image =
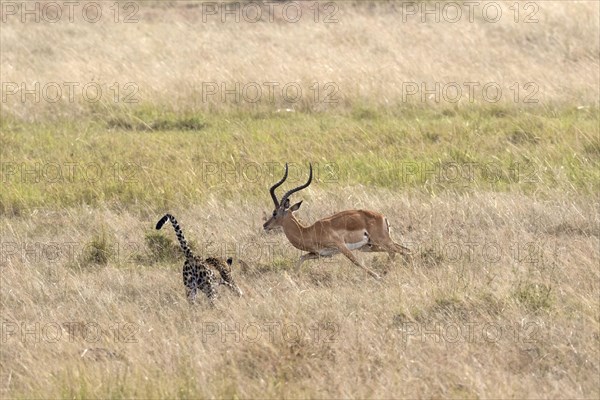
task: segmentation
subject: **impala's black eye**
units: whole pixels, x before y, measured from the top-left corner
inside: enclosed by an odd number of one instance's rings
[[[275,217],[277,213],[276,209],[274,212],[273,210],[273,217]]]

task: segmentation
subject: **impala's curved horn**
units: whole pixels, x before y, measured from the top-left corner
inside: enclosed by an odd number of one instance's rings
[[[281,200],[280,204],[284,204],[287,198],[294,193],[295,193],[307,187],[311,184],[312,180],[312,165],[313,164],[309,163],[309,177],[306,183],[302,185],[290,190],[284,194]]]
[[[286,162],[285,167],[285,172],[283,178],[272,186],[270,189],[270,193],[274,203],[276,209],[279,207],[279,202],[276,195],[275,194],[275,189],[282,185],[287,178],[288,174],[288,165]]]

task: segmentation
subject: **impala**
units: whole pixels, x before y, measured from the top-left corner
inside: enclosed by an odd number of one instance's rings
[[[288,166],[286,162],[284,177],[270,188],[270,192],[275,208],[270,219],[263,224],[265,232],[281,226],[290,243],[296,248],[308,252],[300,257],[294,268],[299,269],[304,261],[321,257],[328,257],[341,253],[356,265],[366,271],[375,278],[380,279],[379,275],[361,264],[353,254],[351,250],[357,250],[369,252],[388,252],[392,259],[396,253],[410,255],[409,249],[393,241],[390,236],[390,228],[387,219],[381,214],[373,211],[363,210],[346,210],[320,220],[309,226],[305,226],[297,220],[293,213],[300,208],[302,201],[290,206],[289,196],[309,186],[312,180],[312,165],[310,164],[308,181],[304,184],[287,191],[279,201],[274,191],[284,183],[288,175]]]

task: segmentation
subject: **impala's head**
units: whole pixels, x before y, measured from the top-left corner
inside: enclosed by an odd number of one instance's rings
[[[285,167],[285,172],[283,178],[272,186],[270,189],[270,193],[275,207],[270,218],[264,223],[263,227],[266,232],[281,226],[285,218],[289,216],[300,208],[302,201],[296,203],[290,207],[289,196],[309,186],[312,180],[312,165],[309,163],[309,177],[306,183],[288,191],[282,196],[281,200],[278,200],[274,190],[282,185],[287,178],[288,174],[288,166],[286,162]]]

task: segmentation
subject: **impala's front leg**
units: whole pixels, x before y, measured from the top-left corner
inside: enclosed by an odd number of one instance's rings
[[[298,271],[300,270],[300,267],[304,261],[312,259],[317,259],[320,257],[319,254],[313,252],[309,252],[301,256],[299,260],[296,262],[295,266],[295,270]]]
[[[337,245],[338,249],[342,253],[351,261],[356,265],[361,268],[367,272],[376,279],[381,279],[381,278],[378,274],[371,270],[366,267],[359,262],[354,255],[348,248],[345,244],[342,243]]]

